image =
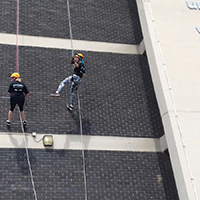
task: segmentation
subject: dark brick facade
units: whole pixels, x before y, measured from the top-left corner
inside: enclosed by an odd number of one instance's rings
[[[71,14],[72,28],[74,38],[79,39],[109,42],[123,43],[134,44],[139,44],[142,39],[142,34],[138,15],[136,1],[127,0],[109,1],[99,0],[101,1],[92,1],[84,0],[86,1],[78,0],[76,1],[70,1]]]
[[[17,1],[7,0],[4,0],[0,1],[0,11],[1,15],[0,26],[0,33],[16,33],[16,15]]]
[[[83,134],[92,135],[119,136],[152,137],[161,137],[164,133],[163,128],[156,100],[149,70],[148,63],[145,56],[104,53],[83,52],[86,58],[87,77],[84,78],[79,90],[83,123]],[[29,124],[27,131],[30,132],[47,133],[76,134],[80,133],[79,123],[78,106],[76,105],[73,114],[68,113],[66,108],[69,98],[69,93],[70,87],[65,85],[60,98],[50,98],[48,95],[56,90],[61,80],[73,73],[72,67],[69,63],[71,55],[71,51],[52,49],[25,47],[20,47],[19,55],[19,70],[23,80],[27,86],[30,92],[25,110]],[[4,87],[0,89],[2,96],[8,97],[7,90],[9,83],[9,73],[15,70],[14,62],[15,50],[14,46],[8,46],[2,45],[2,56],[3,78],[1,81]],[[9,105],[9,99],[1,98],[2,103],[1,118],[1,130],[6,131],[4,123]],[[15,125],[14,131],[21,131],[20,125],[18,130]],[[11,62],[7,63],[10,58]]]
[[[80,97],[83,131],[83,135],[96,135],[130,137],[143,137],[160,138],[164,133],[150,74],[146,55],[129,55],[106,53],[82,52],[85,56],[85,60],[87,71],[87,76],[83,81],[78,91]],[[95,151],[85,151],[87,186],[88,200],[141,200],[178,200],[177,192],[169,157],[164,153]],[[72,74],[73,70],[69,63],[71,52],[66,50],[28,47],[19,47],[19,70],[23,81],[27,86],[31,94],[26,101],[25,110],[28,122],[27,132],[67,134],[80,134],[80,127],[77,99],[73,113],[67,112],[66,105],[69,99],[69,86],[65,87],[59,99],[50,98],[49,94],[55,91],[61,80]],[[70,5],[73,39],[133,44],[139,44],[142,39],[142,34],[135,1],[128,0],[110,1],[70,0]],[[54,150],[50,149],[42,150],[30,149],[29,154],[38,200],[83,200],[85,195],[82,159],[82,152],[70,150]],[[56,1],[52,0],[30,1],[20,0],[19,33],[23,35],[28,35],[61,38],[70,38],[69,33],[67,7],[67,1],[61,0]],[[0,200],[21,200],[34,198],[25,149],[0,149]],[[16,46],[0,45],[0,66],[1,70],[0,89],[0,132],[7,131],[5,124],[9,107],[9,96],[7,91],[10,81],[9,75],[16,70]],[[1,14],[0,33],[16,33],[16,2],[9,0],[1,0],[0,5]],[[19,114],[16,109],[13,116],[11,132],[22,132],[19,120]],[[10,133],[10,138],[15,142]]]
[[[104,199],[123,200],[141,199],[148,200],[178,200],[178,199],[170,163],[168,156],[164,154],[131,152],[122,152],[86,151],[85,156],[88,200],[100,200]],[[63,200],[67,199],[72,200],[83,200],[85,195],[82,162],[82,155],[81,151],[43,150],[38,150],[29,150],[30,161],[33,173],[33,177],[38,198],[41,200]],[[28,164],[27,163],[25,149],[0,149],[0,158],[1,162],[0,169],[1,176],[0,187],[0,200],[9,200],[34,199]]]
[[[62,151],[40,150],[29,150],[29,153],[35,187],[37,193],[38,199],[43,200],[56,200],[75,199],[80,200],[84,199],[84,185],[82,169],[82,160],[81,156],[80,151]],[[27,163],[26,153],[24,149],[0,149],[1,154],[0,156],[1,162],[0,171],[1,175],[0,188],[0,200],[10,200],[35,199],[34,197],[30,174],[29,171],[29,167]]]
[[[73,39],[109,42],[135,44],[139,44],[142,39],[142,34],[138,15],[136,2],[131,0],[105,1],[102,0],[98,1],[79,0],[73,1],[69,1],[70,7],[72,30]],[[68,16],[67,1],[63,0],[56,1],[54,0],[29,1],[25,0],[19,0],[19,34],[60,38],[70,38]],[[2,0],[0,3],[0,7],[2,11],[2,16],[0,24],[0,32],[12,33],[16,33],[16,2],[9,0]]]

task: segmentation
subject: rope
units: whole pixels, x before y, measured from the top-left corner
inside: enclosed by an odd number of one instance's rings
[[[32,185],[35,198],[35,200],[37,200],[37,195],[34,182],[33,177],[33,175],[30,161],[28,149],[26,139],[24,130],[23,123],[21,116],[19,106],[18,109],[20,120],[22,130],[23,134],[23,138],[25,145],[26,154],[28,166],[29,166],[29,170],[31,178],[31,181]],[[19,0],[17,0],[17,4],[16,17],[16,72],[19,72],[19,50],[18,52],[19,48],[18,43],[19,27]]]
[[[79,112],[80,128],[81,141],[82,147],[82,155],[83,171],[84,178],[85,194],[85,200],[87,200],[87,186],[86,171],[85,158],[84,147],[83,138],[82,123],[81,111],[80,100],[80,96],[78,91],[77,91],[78,107]],[[72,57],[74,54],[73,46],[72,35],[72,31],[71,22],[70,13],[69,0],[67,0],[68,12],[69,25],[70,35],[71,46],[72,52]]]
[[[23,123],[20,113],[19,106],[18,108],[19,114],[21,126],[23,134],[23,139],[25,144],[25,148],[27,157],[28,167],[29,165],[29,170],[31,178],[31,181],[32,185],[35,198],[35,200],[37,200],[37,195],[34,182],[32,170],[30,160],[28,149],[28,145],[27,144],[24,130]]]
[[[83,167],[84,180],[85,188],[85,200],[87,200],[87,186],[86,171],[85,157],[84,150],[84,145],[83,141],[82,126],[81,112],[80,105],[80,100],[78,90],[77,92],[78,103],[79,111],[80,127],[81,140],[82,148]]]
[[[17,0],[17,4],[16,17],[16,72],[19,72],[18,65],[19,65],[18,58],[19,57],[18,52],[18,48],[19,50],[18,46],[18,42],[19,28],[19,0]]]
[[[185,141],[184,140],[180,123],[178,116],[177,109],[176,107],[173,93],[169,78],[166,67],[166,65],[162,51],[161,47],[158,33],[157,28],[155,23],[155,19],[154,19],[152,10],[150,1],[148,1],[149,6],[151,15],[152,15],[152,22],[154,26],[154,30],[157,38],[157,42],[159,47],[160,54],[162,59],[163,67],[165,75],[167,82],[170,95],[172,103],[174,110],[175,119],[179,132],[181,140],[184,153],[184,154],[186,161],[188,169],[190,175],[190,179],[192,184],[194,194],[196,199],[198,200],[199,198],[198,199],[196,188],[194,179],[192,175],[191,167],[190,166],[188,157],[186,149]]]
[[[74,55],[73,44],[72,38],[72,34],[71,21],[70,13],[69,0],[67,0],[68,16],[69,27],[70,35],[71,47],[72,53],[72,57]]]

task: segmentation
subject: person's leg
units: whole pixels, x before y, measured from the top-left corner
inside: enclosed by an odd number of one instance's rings
[[[24,128],[27,124],[27,122],[25,118],[25,113],[26,112],[22,111],[20,112],[23,124]]]
[[[61,90],[65,87],[64,86],[72,81],[72,76],[70,76],[68,77],[62,81],[54,94],[50,94],[51,97],[59,97],[60,95]]]
[[[71,85],[70,92],[70,105],[68,105],[68,108],[69,110],[73,110],[73,108],[75,100],[75,92],[78,88],[78,86],[81,82],[81,78],[78,76],[74,74],[73,77],[73,81]]]
[[[26,125],[27,121],[26,123],[25,113],[23,107],[24,107],[25,97],[23,96],[22,95],[20,99],[18,99],[18,103],[17,101],[19,107],[22,120],[24,125]]]
[[[60,93],[64,86],[72,81],[72,76],[70,76],[68,77],[61,82],[56,92]]]
[[[10,123],[13,115],[13,111],[9,110],[8,115],[8,120]]]
[[[25,113],[26,112],[22,111],[20,112],[23,123],[23,126],[26,126],[27,124],[27,122],[25,118]]]
[[[10,97],[10,109],[8,113],[8,116],[7,125],[9,125],[11,121],[13,116],[13,112],[15,108],[16,104],[16,99],[14,97]]]
[[[71,85],[70,92],[70,106],[74,107],[72,106],[74,106],[75,98],[75,91],[77,90],[78,86],[77,84],[73,82]]]
[[[25,116],[25,115],[24,111],[21,111],[20,113],[23,121],[26,121]]]

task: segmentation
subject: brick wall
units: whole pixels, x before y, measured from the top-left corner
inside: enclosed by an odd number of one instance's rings
[[[80,89],[79,89],[83,122],[83,133],[89,135],[127,136],[144,137],[161,137],[164,133],[159,111],[156,100],[150,74],[147,60],[145,55],[129,55],[106,53],[101,53],[83,52],[86,58],[87,77],[83,79]],[[65,86],[61,94],[61,99],[50,98],[49,94],[55,91],[62,80],[73,73],[72,67],[69,62],[71,56],[70,51],[54,49],[24,47],[20,47],[19,55],[19,68],[22,78],[30,91],[30,95],[27,99],[27,103],[25,110],[29,124],[27,131],[31,132],[35,131],[39,133],[69,133],[79,134],[79,118],[77,104],[75,107],[74,114],[67,113],[66,106],[69,101],[69,96],[70,86]],[[15,48],[11,46],[2,45],[2,66],[5,70],[2,73],[4,78],[0,80],[4,86],[1,90],[3,95],[8,97],[7,90],[10,81],[9,72],[15,71],[14,58],[13,60]],[[9,108],[9,99],[1,98],[2,104],[1,130],[6,132],[4,124],[5,118],[5,113]],[[21,132],[20,126],[16,126],[13,130]],[[10,59],[10,63],[6,62]]]
[[[127,137],[143,137],[160,138],[164,133],[150,74],[146,55],[129,55],[106,53],[82,52],[85,56],[85,61],[87,69],[87,76],[83,81],[79,90],[83,125],[83,134],[90,135],[118,136]],[[120,200],[129,199],[178,200],[177,191],[169,158],[167,153],[89,151],[85,151],[88,200],[111,199]],[[19,67],[22,78],[30,91],[30,95],[26,101],[25,110],[28,122],[27,132],[69,134],[80,134],[77,100],[73,114],[67,113],[66,108],[69,98],[69,86],[65,87],[59,99],[50,99],[49,94],[55,91],[60,81],[73,72],[69,62],[71,55],[71,51],[54,49],[27,47],[19,47]],[[139,44],[142,39],[142,35],[137,10],[136,2],[131,0],[123,1],[100,1],[79,0],[70,2],[71,18],[73,35],[74,39],[133,44]],[[48,149],[44,150],[30,149],[29,153],[38,199],[45,200],[84,199],[84,181],[82,169],[82,151],[56,151]],[[30,1],[20,0],[19,34],[63,38],[69,38],[67,2],[63,0],[53,1],[54,0]],[[24,149],[0,149],[0,177],[0,200],[11,200],[34,199],[29,170]],[[7,91],[10,81],[9,75],[15,71],[15,62],[16,50],[15,46],[5,45],[0,45],[0,66],[1,70],[0,89],[0,132],[7,131],[5,124],[9,107],[9,97]],[[2,16],[0,24],[0,33],[16,33],[16,2],[9,0],[2,0],[0,4]],[[15,109],[11,131],[16,132],[21,132],[18,113]]]
[[[168,156],[165,154],[148,153],[112,152],[86,151],[85,153],[88,200],[112,199],[123,200],[142,199],[147,200],[151,199],[156,200],[178,200],[178,199],[170,163]],[[30,158],[37,195],[39,200],[45,200],[84,199],[84,183],[82,163],[82,156],[81,151],[43,150],[36,150],[29,150]],[[0,187],[0,200],[9,200],[34,199],[32,187],[30,179],[29,169],[26,158],[26,154],[24,149],[0,149],[0,158],[1,162],[0,169],[1,176]],[[163,171],[165,175],[163,177]]]
[[[70,7],[72,30],[73,38],[76,39],[98,41],[122,43],[137,44],[141,42],[142,36],[136,3],[137,2],[128,0],[126,1],[121,0],[115,1],[88,1],[86,0],[82,1],[79,0],[75,1],[70,1]],[[56,1],[52,0],[32,1],[20,0],[19,3],[19,34],[60,38],[70,38],[68,16],[67,1],[62,0]],[[0,23],[0,32],[12,33],[16,33],[16,2],[9,0],[1,0],[0,5],[2,12],[2,19]]]

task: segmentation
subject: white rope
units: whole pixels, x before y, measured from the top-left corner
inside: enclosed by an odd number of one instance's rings
[[[70,35],[71,47],[72,53],[72,57],[74,55],[73,44],[72,38],[72,34],[71,21],[70,13],[69,0],[67,0],[68,16],[69,27]]]
[[[31,177],[31,181],[32,185],[35,198],[35,200],[37,200],[37,195],[34,182],[33,177],[31,166],[29,155],[27,144],[26,140],[25,135],[23,124],[19,107],[18,108],[18,109],[20,120],[22,130],[23,134],[23,138],[25,146],[27,161],[29,168],[30,175]],[[19,52],[18,41],[19,37],[18,39],[19,31],[19,0],[17,0],[17,9],[16,14],[17,12],[16,23],[16,72],[20,73],[19,72]]]
[[[77,90],[78,105],[79,109],[80,128],[81,142],[82,146],[82,150],[83,170],[84,177],[85,189],[85,200],[87,200],[87,186],[86,171],[85,159],[84,148],[84,144],[83,140],[82,127],[81,111],[79,94]]]
[[[85,200],[87,200],[87,186],[86,171],[85,159],[84,148],[83,136],[82,125],[81,107],[80,103],[80,99],[79,95],[80,97],[78,90],[77,91],[78,107],[79,112],[80,128],[81,143],[82,145],[82,157],[83,167],[84,183],[85,189],[84,187],[85,191]],[[72,31],[71,22],[70,13],[69,0],[67,0],[68,12],[69,25],[70,35],[71,45],[72,53],[72,57],[74,54],[73,46],[72,35]]]
[[[18,108],[19,114],[21,126],[23,134],[23,138],[25,146],[27,161],[29,168],[30,175],[31,177],[31,181],[32,185],[35,198],[35,200],[37,200],[37,195],[34,182],[32,170],[30,160],[28,149],[28,148],[27,144],[24,130],[23,123],[20,112],[19,107]]]
[[[160,43],[160,41],[157,29],[153,15],[153,14],[150,1],[148,1],[149,6],[152,17],[152,22],[154,26],[154,30],[157,38],[157,42],[159,47],[159,51],[162,59],[163,67],[164,71],[168,86],[168,88],[170,95],[172,103],[174,110],[175,119],[179,132],[181,140],[184,153],[184,154],[186,161],[188,169],[190,176],[190,178],[192,185],[196,200],[200,199],[198,198],[196,188],[194,179],[192,173],[188,157],[186,149],[185,141],[184,140],[182,130],[178,116],[177,110],[175,102],[172,88],[170,82],[168,74],[166,67],[166,65],[162,51]]]

